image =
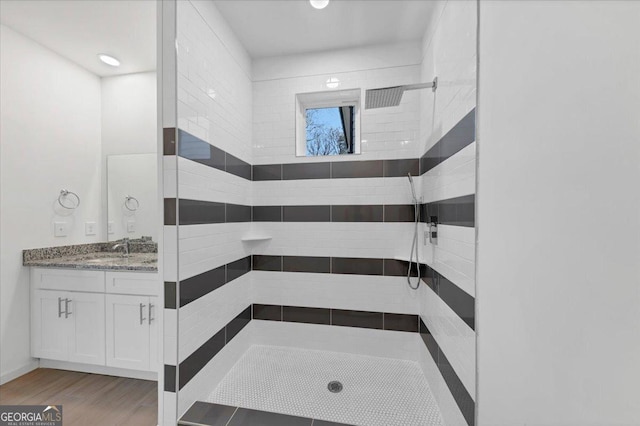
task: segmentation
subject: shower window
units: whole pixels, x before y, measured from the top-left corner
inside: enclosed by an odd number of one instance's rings
[[[318,156],[356,154],[360,152],[359,123],[360,89],[300,94],[296,95],[296,156]]]

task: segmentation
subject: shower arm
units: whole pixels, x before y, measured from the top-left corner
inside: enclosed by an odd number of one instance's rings
[[[410,90],[415,90],[428,88],[432,88],[432,91],[435,92],[437,88],[438,84],[438,77],[437,78],[436,76],[432,82],[416,84],[407,85],[403,86],[403,87],[405,91]]]

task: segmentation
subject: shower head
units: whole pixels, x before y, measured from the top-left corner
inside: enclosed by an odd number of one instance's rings
[[[375,89],[370,89],[366,90],[365,109],[370,109],[395,106],[399,106],[404,92],[408,90],[414,90],[427,88],[431,88],[434,93],[437,88],[437,77],[435,77],[433,82],[418,84],[398,86]]]
[[[416,203],[418,202],[415,191],[413,179],[410,173],[407,174],[409,180],[412,194],[414,203]]]

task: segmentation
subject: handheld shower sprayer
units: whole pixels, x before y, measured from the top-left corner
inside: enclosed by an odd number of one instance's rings
[[[414,204],[418,202],[417,196],[416,196],[414,184],[413,179],[410,173],[407,174],[409,180],[412,194]]]

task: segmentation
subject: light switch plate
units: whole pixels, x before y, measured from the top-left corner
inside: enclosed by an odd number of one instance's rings
[[[87,236],[96,235],[96,223],[94,222],[85,222],[85,235]]]
[[[114,222],[112,221],[108,221],[108,226],[107,224],[108,230],[108,234],[113,234],[114,232]]]
[[[133,221],[128,221],[127,224],[127,231],[128,233],[132,233],[135,232],[135,222]]]
[[[57,237],[63,237],[68,235],[67,222],[54,222],[54,236]]]

